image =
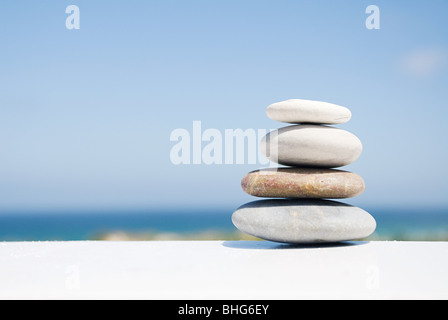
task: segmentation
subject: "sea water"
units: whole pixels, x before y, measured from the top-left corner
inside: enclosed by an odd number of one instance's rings
[[[154,210],[107,212],[64,212],[0,212],[0,241],[50,241],[87,240],[100,239],[104,235],[111,232],[142,233],[146,232],[154,234],[160,233],[189,234],[207,231],[223,235],[237,231],[231,221],[232,210],[207,210],[201,209],[180,212],[176,210]],[[371,209],[367,210],[377,220],[377,231],[368,239],[377,240],[448,240],[448,209],[441,209],[422,210],[416,209]]]

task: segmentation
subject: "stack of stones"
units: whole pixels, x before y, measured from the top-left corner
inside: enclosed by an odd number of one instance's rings
[[[260,144],[260,149],[269,160],[287,167],[263,169],[248,173],[242,180],[242,187],[245,192],[256,197],[277,198],[252,202],[242,206],[235,211],[232,217],[233,224],[241,231],[262,239],[286,243],[336,242],[362,239],[373,233],[376,227],[376,223],[373,217],[362,209],[339,202],[327,200],[355,197],[365,190],[364,180],[355,173],[333,169],[351,164],[362,154],[362,142],[352,133],[327,125],[347,123],[351,117],[350,109],[325,102],[294,99],[270,105],[267,109],[268,117],[277,121],[295,124],[272,131],[263,138]]]

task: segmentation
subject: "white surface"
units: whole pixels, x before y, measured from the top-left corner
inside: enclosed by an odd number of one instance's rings
[[[316,299],[444,299],[448,298],[448,242],[353,242],[344,246],[296,247],[261,241],[232,241],[174,242],[42,242],[0,243],[0,298],[25,299],[202,299]]]

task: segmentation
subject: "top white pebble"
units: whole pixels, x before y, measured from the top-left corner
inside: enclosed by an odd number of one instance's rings
[[[266,112],[269,118],[277,121],[296,124],[306,123],[321,124],[340,124],[348,122],[351,118],[351,113],[348,108],[325,102],[307,100],[297,99],[293,99],[285,101],[272,104],[267,108]]]

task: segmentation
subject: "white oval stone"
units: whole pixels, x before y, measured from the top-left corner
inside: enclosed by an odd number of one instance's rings
[[[362,152],[362,143],[356,136],[349,132],[344,130],[332,127],[317,125],[295,125],[272,131],[263,138],[260,144],[260,150],[270,161],[288,166],[307,166],[333,168],[347,165],[352,163],[358,159]]]
[[[268,117],[274,120],[289,123],[306,123],[329,124],[340,124],[348,122],[351,118],[351,113],[348,108],[325,102],[307,100],[297,99],[292,99],[290,100],[284,101],[272,104],[266,110]]]
[[[363,239],[372,234],[376,228],[376,221],[371,215],[362,209],[338,202],[325,200],[282,200],[264,200],[252,202],[242,206],[235,211],[232,216],[232,223],[241,231],[262,239],[279,242],[290,243],[336,242]]]

